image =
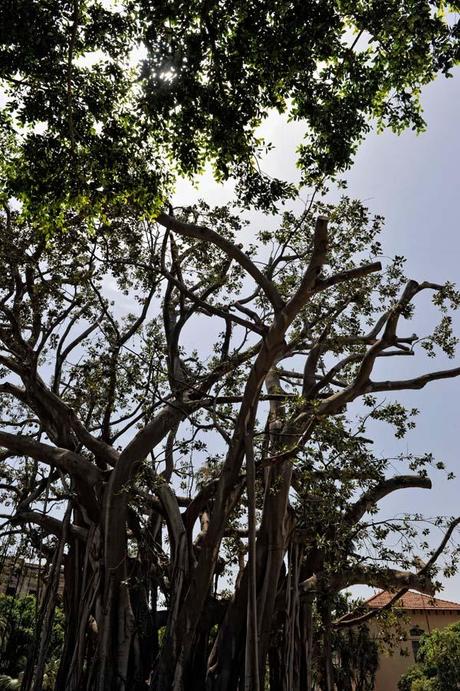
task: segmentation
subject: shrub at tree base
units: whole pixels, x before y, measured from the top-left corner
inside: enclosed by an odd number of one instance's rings
[[[31,595],[24,597],[14,597],[7,595],[0,595],[0,690],[20,688],[22,674],[35,643],[38,622],[37,617],[37,605],[36,598]],[[56,608],[52,627],[44,677],[42,686],[43,690],[54,688],[54,683],[57,670],[57,662],[61,652],[63,640],[63,613],[60,608]]]

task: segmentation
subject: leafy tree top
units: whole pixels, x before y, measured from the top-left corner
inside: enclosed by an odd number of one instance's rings
[[[2,179],[5,194],[19,197],[27,210],[42,211],[58,225],[67,206],[85,213],[102,214],[109,200],[124,204],[128,201],[151,213],[164,198],[177,174],[193,175],[203,170],[204,163],[211,162],[218,179],[236,178],[241,202],[269,208],[277,199],[295,193],[288,183],[261,174],[256,161],[271,142],[262,142],[257,135],[258,126],[272,109],[305,123],[305,138],[297,153],[304,183],[315,183],[348,167],[357,145],[375,120],[380,127],[423,129],[419,100],[420,89],[440,72],[448,75],[458,55],[458,24],[453,24],[442,0],[400,0],[356,2],[347,0],[226,2],[125,0],[115,3],[98,0],[9,0],[0,7],[0,75],[5,101],[1,118],[3,144]]]

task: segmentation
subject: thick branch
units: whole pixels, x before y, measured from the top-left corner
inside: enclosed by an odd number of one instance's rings
[[[403,587],[407,589],[414,589],[429,595],[434,595],[436,588],[428,575],[421,571],[417,573],[384,567],[380,568],[360,566],[353,568],[345,569],[327,579],[327,587],[335,591],[339,591],[353,585],[366,585],[387,590],[395,590]],[[321,574],[315,574],[299,584],[299,588],[305,596],[309,592],[321,590],[323,578]]]
[[[377,392],[412,389],[423,389],[429,382],[441,379],[453,378],[459,376],[460,376],[460,367],[438,371],[421,375],[412,379],[391,381],[373,382],[369,382],[366,392]]]
[[[25,511],[11,517],[10,522],[13,526],[17,523],[34,523],[44,529],[46,533],[52,534],[57,537],[61,537],[63,532],[63,522],[51,516],[35,511]],[[87,530],[81,526],[71,525],[69,526],[71,535],[76,537],[81,540],[85,540],[87,536]]]
[[[328,241],[328,234],[327,227],[328,219],[324,216],[319,216],[316,222],[312,252],[309,264],[298,289],[286,305],[285,312],[291,320],[295,317],[298,312],[304,305],[308,298],[313,292],[318,282],[321,270],[327,259]]]
[[[101,481],[102,476],[96,467],[86,459],[78,454],[63,448],[55,447],[36,441],[30,437],[22,435],[15,435],[0,431],[0,443],[15,454],[28,456],[44,463],[58,468],[71,475],[79,478],[89,485],[93,485]]]
[[[156,447],[178,423],[197,408],[201,404],[195,401],[191,402],[173,401],[166,404],[144,428],[140,430],[123,451],[117,465],[118,469],[120,465],[129,464],[135,461],[139,461],[146,457],[150,451]]]
[[[344,522],[350,525],[357,523],[362,517],[367,512],[380,500],[389,494],[395,491],[406,488],[418,488],[431,489],[432,484],[430,479],[416,475],[401,475],[383,481],[363,494],[349,509],[344,516]]]
[[[375,262],[368,264],[345,271],[339,272],[327,278],[317,281],[316,287],[316,291],[321,291],[338,284],[361,278],[371,273],[374,273],[382,270],[382,266],[380,262]]]

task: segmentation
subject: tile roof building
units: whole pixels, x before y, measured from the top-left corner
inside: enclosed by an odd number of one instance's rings
[[[397,685],[400,678],[415,662],[415,657],[418,649],[420,638],[425,633],[429,634],[435,629],[441,629],[460,620],[460,603],[455,602],[422,594],[414,591],[409,591],[392,607],[397,611],[403,611],[405,615],[403,620],[404,634],[394,648],[391,654],[381,653],[379,659],[379,667],[376,678],[375,691],[397,691]],[[366,601],[365,606],[370,609],[379,609],[389,603],[394,594],[382,590]],[[380,638],[379,626],[377,620],[373,619],[368,622],[369,629],[376,639]],[[351,618],[354,614],[349,614],[342,619]]]
[[[460,603],[433,597],[414,591],[409,591],[399,599],[395,606],[398,609],[427,611],[425,610],[442,611],[449,611],[460,612]],[[366,601],[366,607],[373,609],[380,608],[388,604],[394,595],[394,593],[390,593],[385,591],[381,591]]]

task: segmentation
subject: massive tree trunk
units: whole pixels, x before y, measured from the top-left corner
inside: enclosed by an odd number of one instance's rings
[[[149,592],[156,587],[150,573],[154,565],[147,559],[141,560],[124,557],[119,570],[104,579],[103,570],[107,559],[104,554],[100,526],[93,526],[89,529],[86,545],[79,541],[71,545],[65,564],[64,606],[66,618],[64,646],[56,687],[60,691],[78,691],[84,689],[95,691],[108,691],[113,688],[122,691],[136,691],[146,689],[155,653],[158,648],[158,625],[150,607]]]
[[[279,580],[293,527],[293,523],[286,508],[290,482],[291,465],[287,464],[284,468],[270,468],[265,496],[262,522],[257,539],[257,603],[259,638],[259,671],[262,688],[265,675],[265,666],[271,640]],[[233,691],[238,688],[238,680],[244,676],[245,631],[249,576],[247,566],[238,585],[233,599],[229,606],[210,657],[207,688],[213,691]]]

